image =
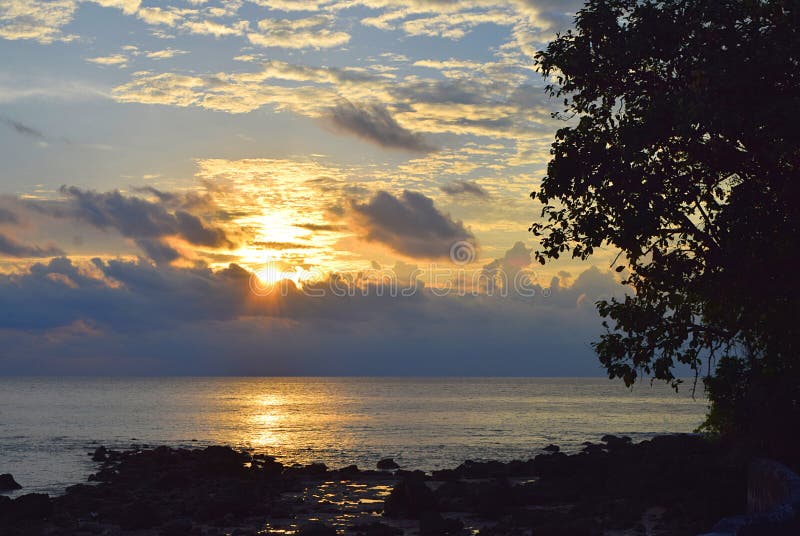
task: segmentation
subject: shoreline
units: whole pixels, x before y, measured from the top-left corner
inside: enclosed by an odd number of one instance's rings
[[[574,535],[698,534],[709,530],[718,519],[744,511],[746,492],[746,464],[698,435],[662,435],[637,443],[617,436],[604,436],[600,443],[586,443],[581,453],[566,455],[554,444],[529,460],[506,462],[465,462],[454,468],[427,472],[398,467],[389,460],[382,460],[382,470],[348,467],[331,469],[322,464],[284,465],[267,454],[243,452],[222,445],[190,450],[163,447],[116,452],[99,446],[92,456],[99,468],[86,483],[69,486],[63,495],[27,494],[11,499],[0,495],[0,535],[72,534],[201,535],[299,534],[305,536],[343,534],[381,536],[456,534],[490,536],[505,534]]]

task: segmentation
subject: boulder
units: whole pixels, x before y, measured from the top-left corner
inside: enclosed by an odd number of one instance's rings
[[[48,518],[52,514],[53,508],[49,495],[38,493],[32,493],[20,496],[13,500],[7,507],[6,517],[12,521],[33,520],[40,520]]]
[[[177,517],[168,521],[161,526],[160,531],[160,536],[181,536],[193,533],[193,524],[190,518],[182,517]]]
[[[370,523],[361,523],[352,525],[348,528],[360,536],[400,536],[403,534],[403,530],[380,522],[374,522]]]
[[[420,536],[438,536],[457,535],[463,533],[464,525],[460,520],[456,519],[445,518],[440,514],[436,512],[426,512],[421,515],[419,532]]]
[[[632,442],[631,438],[627,436],[618,437],[614,435],[608,434],[609,435],[604,435],[601,439],[602,442],[606,443],[608,449],[613,450],[624,447],[630,446]]]
[[[95,449],[92,455],[92,460],[96,462],[102,462],[107,460],[108,456],[107,450],[104,446],[100,446]]]
[[[0,492],[7,491],[17,490],[22,488],[22,486],[16,482],[11,474],[0,474]]]
[[[400,466],[391,458],[384,458],[377,462],[377,468],[380,470],[392,470],[399,469]]]
[[[397,483],[384,503],[384,515],[391,517],[405,517],[409,518],[418,517],[424,512],[437,511],[437,502],[433,492],[426,484],[423,478],[412,474],[405,477]]]
[[[321,522],[314,521],[303,524],[299,527],[296,534],[299,536],[336,536],[336,530],[332,527]]]

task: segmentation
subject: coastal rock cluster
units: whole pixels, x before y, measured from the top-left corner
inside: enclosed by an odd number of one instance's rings
[[[629,439],[606,435],[600,443],[586,443],[582,452],[568,455],[553,447],[526,461],[467,461],[455,468],[428,473],[399,469],[393,460],[380,460],[381,470],[361,470],[354,465],[332,471],[323,464],[285,465],[268,455],[243,452],[219,445],[194,450],[163,447],[116,451],[100,447],[90,454],[100,467],[87,484],[72,485],[59,497],[31,493],[12,499],[0,495],[0,535],[205,535],[296,534],[304,536],[362,535],[366,536],[509,535],[561,536],[574,535],[700,534],[718,519],[743,510],[746,493],[745,465],[699,436],[661,436],[632,445]]]

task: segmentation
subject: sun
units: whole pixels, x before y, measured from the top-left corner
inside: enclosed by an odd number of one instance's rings
[[[255,274],[259,281],[266,286],[271,286],[276,284],[282,280],[287,278],[287,274],[280,270],[275,262],[269,262],[267,265],[259,270],[255,271]]]

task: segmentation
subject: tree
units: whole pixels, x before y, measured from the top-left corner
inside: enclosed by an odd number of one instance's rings
[[[783,433],[800,423],[800,133],[800,4],[794,0],[660,0],[590,0],[576,16],[575,29],[557,37],[535,59],[548,84],[547,91],[565,106],[553,116],[571,120],[557,132],[541,188],[530,195],[542,204],[541,218],[530,229],[541,241],[535,257],[542,263],[566,254],[585,260],[600,246],[619,249],[618,266],[631,290],[625,299],[597,302],[607,332],[593,345],[610,378],[621,378],[629,385],[643,374],[678,386],[675,367],[684,363],[703,376],[711,404],[705,428],[722,436],[775,447]]]

